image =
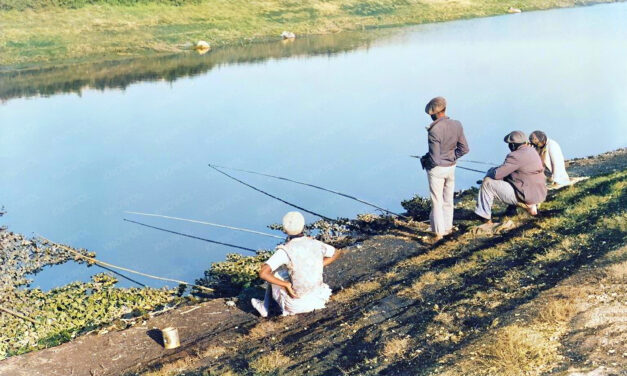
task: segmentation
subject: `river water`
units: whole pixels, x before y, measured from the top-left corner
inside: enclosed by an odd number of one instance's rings
[[[122,220],[128,218],[194,235],[253,248],[273,248],[274,239],[193,224],[133,216],[123,211],[132,210],[198,219],[264,231],[266,225],[278,222],[289,207],[229,180],[206,167],[209,162],[286,176],[347,192],[395,211],[401,211],[400,200],[427,193],[426,175],[409,155],[426,152],[426,130],[429,120],[423,111],[425,103],[436,94],[448,98],[448,115],[462,121],[472,151],[465,159],[500,163],[508,150],[501,138],[515,128],[528,132],[539,128],[560,143],[567,158],[586,156],[627,145],[627,4],[623,3],[433,24],[376,33],[353,33],[213,51],[203,56],[183,55],[84,67],[0,75],[0,165],[0,202],[8,212],[1,222],[15,232],[43,235],[53,240],[97,252],[99,259],[158,275],[193,282],[213,262],[236,250],[142,227]],[[331,217],[351,217],[372,209],[344,198],[266,178],[233,173],[239,177],[285,199]],[[33,285],[48,289],[98,272],[71,263],[50,268],[37,275]],[[457,189],[471,186],[482,175],[457,169]],[[162,283],[139,279],[156,287]]]

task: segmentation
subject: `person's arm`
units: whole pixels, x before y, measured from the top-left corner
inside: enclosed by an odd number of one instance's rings
[[[270,265],[264,263],[261,267],[259,273],[259,277],[264,280],[272,284],[277,285],[286,289],[287,293],[293,298],[297,298],[297,296],[292,288],[292,284],[288,281],[284,281],[274,276]]]
[[[460,158],[464,155],[469,153],[470,150],[462,128],[460,130],[460,135],[457,142],[457,146],[455,150],[455,153],[456,159]]]
[[[428,153],[431,157],[432,162],[434,163],[436,162],[436,158],[439,158],[441,146],[439,138],[431,131],[429,131],[428,136],[428,143],[429,151]]]
[[[340,255],[341,252],[337,250],[336,250],[333,255],[334,256],[328,257],[324,257],[323,260],[323,266],[325,267],[337,260],[337,259]]]
[[[493,176],[489,176],[496,180],[502,180],[513,172],[517,170],[519,166],[515,157],[510,154],[506,158],[502,165],[493,170]]]

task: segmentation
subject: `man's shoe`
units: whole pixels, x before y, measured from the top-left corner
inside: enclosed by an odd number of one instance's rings
[[[528,213],[532,216],[537,216],[538,212],[537,207],[538,206],[534,204],[532,205],[527,205],[526,209]]]
[[[257,310],[261,317],[265,317],[264,318],[268,316],[268,311],[264,305],[264,301],[254,298],[252,298],[251,301],[252,306]]]
[[[443,239],[443,236],[441,235],[435,234],[433,235],[427,236],[423,236],[422,239],[425,244],[433,246],[434,245],[439,242]]]

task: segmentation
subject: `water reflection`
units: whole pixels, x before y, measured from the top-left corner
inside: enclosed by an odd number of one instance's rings
[[[193,51],[168,56],[138,58],[118,61],[109,61],[71,65],[51,68],[13,71],[0,71],[0,99],[4,102],[13,98],[36,96],[47,96],[59,93],[75,93],[80,95],[83,90],[90,88],[102,90],[109,89],[124,89],[137,81],[154,81],[161,80],[172,82],[183,77],[191,77],[204,73],[222,65],[250,63],[293,56],[333,55],[361,48],[368,48],[372,41],[392,33],[391,29],[366,32],[351,32],[310,37],[293,40],[286,40],[269,43],[260,43],[215,49],[199,55]]]

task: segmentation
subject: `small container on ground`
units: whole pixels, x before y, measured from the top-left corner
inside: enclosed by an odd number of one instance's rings
[[[176,328],[172,327],[169,327],[162,329],[163,343],[165,348],[168,349],[172,349],[176,348],[180,346],[180,341],[178,331]]]

